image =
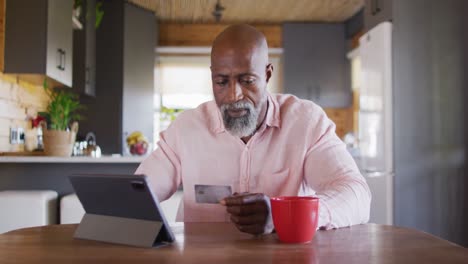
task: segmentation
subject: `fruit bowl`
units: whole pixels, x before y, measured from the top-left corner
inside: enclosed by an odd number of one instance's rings
[[[142,156],[140,155],[145,155],[148,151],[148,143],[143,141],[139,142],[137,142],[134,144],[130,146],[129,145],[129,150],[130,154],[135,155]]]
[[[140,156],[147,154],[150,147],[150,145],[148,141],[144,135],[141,132],[137,131],[132,133],[126,138],[127,145],[127,149],[128,151],[131,155]]]

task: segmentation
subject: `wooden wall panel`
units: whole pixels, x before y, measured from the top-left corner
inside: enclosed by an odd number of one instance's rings
[[[158,46],[211,46],[214,39],[220,33],[229,25],[225,24],[187,24],[167,23],[159,25],[159,37]],[[277,48],[282,47],[282,29],[280,25],[253,25],[266,36],[268,44],[270,48]]]
[[[336,133],[340,139],[343,139],[346,134],[354,131],[353,121],[354,119],[354,112],[352,107],[348,108],[326,108],[324,109],[328,117],[335,123],[336,127]]]

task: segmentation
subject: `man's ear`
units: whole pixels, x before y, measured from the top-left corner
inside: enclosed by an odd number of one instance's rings
[[[273,74],[273,66],[270,62],[266,67],[266,82],[268,83],[270,79]]]

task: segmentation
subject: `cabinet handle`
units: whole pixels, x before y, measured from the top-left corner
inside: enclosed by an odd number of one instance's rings
[[[65,69],[65,51],[59,48],[58,51],[58,56],[59,54],[58,59],[57,68],[60,70],[64,71]]]
[[[65,71],[66,69],[66,51],[64,50],[62,50],[63,59],[62,70]]]
[[[61,70],[62,66],[62,51],[63,50],[59,49],[57,51],[57,64],[56,62],[57,66],[57,69]]]

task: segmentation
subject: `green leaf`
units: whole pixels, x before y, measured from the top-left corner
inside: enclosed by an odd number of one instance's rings
[[[50,100],[49,104],[47,108],[47,113],[44,114],[47,118],[50,129],[61,130],[66,130],[72,121],[77,121],[81,119],[81,116],[77,112],[85,108],[80,104],[78,95],[71,92],[60,89],[58,90],[52,90],[50,93]]]
[[[99,28],[100,25],[102,21],[104,14],[104,12],[102,8],[103,3],[101,2],[97,2],[96,5],[96,15],[95,28]]]

